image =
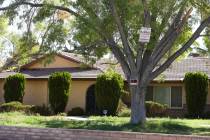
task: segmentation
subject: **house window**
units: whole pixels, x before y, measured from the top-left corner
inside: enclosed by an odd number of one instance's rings
[[[176,108],[181,108],[182,106],[182,87],[178,86],[173,86],[175,87],[171,87],[171,107]]]
[[[150,86],[147,88],[146,101],[152,101],[157,102],[159,103],[168,105],[171,108],[182,108],[182,87],[180,86],[164,87],[166,86],[153,86],[155,87]]]
[[[148,86],[147,89],[146,97],[146,101],[153,101],[153,87],[152,86]]]
[[[154,87],[154,96],[153,94],[154,98],[154,101],[162,104],[166,104],[166,105],[170,106],[170,87]]]

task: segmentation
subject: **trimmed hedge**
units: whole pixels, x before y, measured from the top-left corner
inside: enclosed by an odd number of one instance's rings
[[[146,116],[149,117],[155,117],[160,116],[158,117],[165,116],[165,114],[167,110],[168,106],[167,108],[167,105],[165,105],[155,102],[151,101],[147,101],[145,102],[146,110]]]
[[[32,106],[30,105],[25,105],[19,102],[10,102],[8,103],[4,103],[1,105],[0,106],[0,112],[9,112],[18,111],[22,111],[28,113],[30,113],[30,110]]]
[[[41,105],[43,106],[32,106],[30,110],[30,113],[33,114],[38,114],[42,116],[48,116],[53,115],[53,113],[49,107],[45,105]]]
[[[150,101],[146,101],[145,103],[146,109],[146,116],[149,117],[166,117],[167,115],[167,108],[169,108],[165,105],[155,102]],[[118,116],[121,117],[130,117],[131,113],[131,109],[126,107],[123,107],[120,111],[119,109]]]
[[[120,74],[109,71],[111,72],[107,72],[98,76],[96,81],[95,90],[96,104],[100,114],[103,114],[103,110],[108,110],[107,115],[116,115],[119,101],[122,91],[124,83],[123,79]]]
[[[23,74],[14,74],[16,75],[12,75],[6,78],[4,86],[4,98],[6,103],[14,101],[23,102],[24,93],[25,85],[25,78]]]
[[[193,117],[197,117],[195,118],[202,116],[203,113],[206,105],[208,90],[208,77],[206,74],[198,72],[194,72],[196,73],[186,73],[184,80],[186,95],[186,101],[188,112],[188,116]]]
[[[82,116],[86,113],[85,112],[82,108],[78,107],[74,107],[76,108],[72,108],[71,112],[70,110],[67,115],[70,116]]]
[[[50,75],[48,82],[49,94],[49,98],[50,106],[54,113],[57,114],[63,112],[64,112],[65,108],[67,104],[69,95],[70,93],[71,81],[71,77],[70,73],[66,72],[56,72]]]

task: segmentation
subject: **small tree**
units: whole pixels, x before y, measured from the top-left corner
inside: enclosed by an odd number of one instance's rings
[[[97,77],[95,89],[96,89],[95,95],[96,93],[96,104],[101,114],[103,110],[108,110],[107,115],[116,115],[118,105],[121,94],[122,88],[123,90],[123,85],[124,83],[122,78],[121,75],[113,72],[109,72],[102,74]]]
[[[25,79],[24,75],[20,74],[14,74],[16,75],[12,75],[6,78],[4,86],[4,96],[5,102],[10,102],[14,101],[23,102],[24,91],[25,87]]]
[[[205,107],[207,98],[208,90],[208,77],[207,75],[202,73],[197,72],[195,73],[188,73],[186,74],[184,79],[186,95],[186,102],[188,111],[188,115],[192,117],[198,117],[203,114]]]
[[[48,84],[49,92],[49,99],[50,105],[52,109],[56,114],[64,111],[68,101],[69,93],[70,95],[71,79],[71,75],[67,72],[54,72],[49,78]]]

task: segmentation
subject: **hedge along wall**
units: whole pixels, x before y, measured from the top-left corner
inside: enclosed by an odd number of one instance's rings
[[[70,95],[71,81],[71,77],[70,73],[66,72],[54,72],[49,78],[48,84],[49,92],[49,98],[50,106],[54,112],[54,113],[58,114],[56,113],[64,112],[66,106],[68,101],[69,93]]]
[[[98,76],[96,81],[95,90],[96,103],[98,110],[99,108],[99,113],[103,114],[103,110],[108,110],[107,115],[116,115],[117,110],[118,106],[124,83],[123,79],[120,74],[109,71],[111,72],[107,72]]]
[[[23,102],[24,93],[25,87],[25,78],[23,74],[14,74],[16,75],[12,75],[6,78],[4,86],[4,96],[5,102],[9,102],[14,101]]]
[[[208,90],[208,77],[206,74],[198,72],[194,73],[187,73],[185,76],[184,80],[186,95],[186,102],[188,111],[188,115],[192,117],[197,117],[201,116],[204,112],[205,107],[206,105]]]

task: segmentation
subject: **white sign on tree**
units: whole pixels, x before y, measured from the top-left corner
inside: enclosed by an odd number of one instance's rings
[[[144,43],[148,43],[150,40],[151,32],[151,28],[144,27],[143,26],[140,30],[139,42]]]

